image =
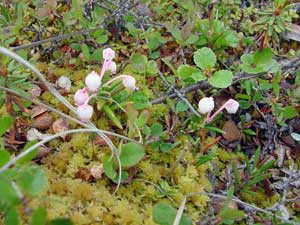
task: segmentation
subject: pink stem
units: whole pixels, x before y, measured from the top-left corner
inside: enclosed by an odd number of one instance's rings
[[[206,120],[206,122],[209,122],[216,116],[229,104],[230,104],[230,100],[226,101],[212,116],[208,116]]]
[[[93,94],[90,96],[89,97],[84,103],[84,105],[87,105],[90,100],[97,95],[95,94]]]
[[[104,60],[104,62],[101,70],[100,77],[101,82],[102,80],[102,79],[106,71],[109,66],[109,64],[112,62],[108,60]]]

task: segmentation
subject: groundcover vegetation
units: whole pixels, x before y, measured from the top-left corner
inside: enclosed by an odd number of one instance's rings
[[[0,8],[0,224],[11,225],[25,224],[36,225],[75,225],[120,224],[124,225],[257,224],[300,224],[300,58],[300,2],[296,0],[252,1],[240,0],[34,0],[1,0]]]

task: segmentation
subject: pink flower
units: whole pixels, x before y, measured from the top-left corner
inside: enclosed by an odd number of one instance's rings
[[[127,88],[133,91],[136,90],[136,81],[134,77],[127,75],[123,75],[124,77],[122,79],[123,85]]]
[[[101,85],[101,79],[99,75],[94,71],[93,71],[87,75],[85,79],[85,83],[87,87],[90,90],[88,91],[96,92],[99,88]]]
[[[112,71],[111,72],[111,74],[115,74],[116,73],[117,67],[116,63],[113,61],[111,61],[108,66],[107,69],[108,70]]]
[[[77,106],[83,105],[89,98],[89,96],[86,88],[81,88],[83,89],[80,89],[75,93],[74,98],[75,102]]]
[[[214,108],[214,101],[213,97],[205,97],[201,99],[198,104],[198,111],[202,114],[206,114],[211,112]]]
[[[228,113],[233,114],[234,114],[238,111],[239,105],[240,104],[236,101],[232,99],[230,99],[224,104],[226,104],[225,109],[226,109]]]
[[[235,114],[237,111],[239,107],[239,103],[233,99],[230,99],[224,103],[214,114],[210,116],[209,113],[207,119],[204,121],[208,122],[212,121],[213,118],[225,108],[226,109],[228,113],[233,114]]]
[[[107,48],[103,50],[103,58],[108,61],[110,61],[115,57],[115,53],[111,48]]]
[[[88,122],[91,118],[93,114],[93,107],[87,104],[83,104],[83,105],[78,106],[77,110],[77,114],[82,121],[84,122]]]

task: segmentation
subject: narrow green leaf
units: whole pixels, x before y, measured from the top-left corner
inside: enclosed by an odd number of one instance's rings
[[[122,125],[119,119],[118,118],[110,108],[108,105],[104,105],[102,108],[105,113],[110,119],[119,129],[123,129]]]

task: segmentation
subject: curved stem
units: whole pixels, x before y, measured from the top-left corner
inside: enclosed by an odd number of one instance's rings
[[[80,129],[76,129],[64,131],[58,133],[45,138],[45,139],[35,144],[24,151],[22,152],[18,155],[3,166],[0,169],[0,173],[2,173],[6,170],[11,166],[13,165],[19,160],[27,155],[33,151],[38,147],[50,141],[63,135],[65,135],[73,133],[89,132],[93,132],[98,133],[99,131],[99,129],[88,129],[82,128]]]
[[[22,58],[18,55],[8,49],[1,46],[0,47],[0,53],[13,59],[22,64],[32,71],[44,84],[49,91],[61,102],[69,109],[74,113],[76,114],[76,108],[71,104],[54,88],[50,85],[50,84],[40,72],[31,64]],[[119,177],[118,186],[119,188],[121,177],[121,161],[120,163],[119,155],[116,148],[110,139],[100,130],[98,130],[94,124],[92,122],[88,122],[88,127],[92,129],[97,129],[97,131],[96,133],[106,142],[110,149],[112,153],[112,155],[115,155],[117,159],[118,165],[120,169],[119,172]],[[106,67],[104,71],[102,77],[107,67],[107,64]]]
[[[102,81],[104,75],[111,61],[106,60],[105,59],[101,70],[100,77],[100,81]]]
[[[122,79],[128,77],[128,75],[120,75],[110,80],[101,86],[103,87],[107,86],[113,82],[117,80]]]

